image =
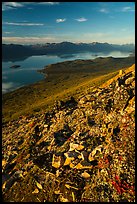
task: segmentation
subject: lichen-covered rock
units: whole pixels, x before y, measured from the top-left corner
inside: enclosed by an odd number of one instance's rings
[[[84,149],[84,146],[79,144],[70,143],[70,147],[69,151],[72,151],[76,149],[76,150],[80,150]]]
[[[86,178],[90,178],[90,174],[88,174],[88,173],[84,171],[81,175],[82,177],[88,179]]]
[[[56,156],[54,153],[52,160],[52,166],[56,168],[60,168],[63,164],[63,160],[64,161],[62,157],[60,156]]]

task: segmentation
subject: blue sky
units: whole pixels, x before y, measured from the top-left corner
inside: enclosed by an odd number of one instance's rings
[[[135,43],[135,2],[2,2],[2,42],[4,43],[33,44],[40,43],[69,41],[78,43],[81,42],[89,43],[94,42],[105,42],[114,44],[118,44]]]

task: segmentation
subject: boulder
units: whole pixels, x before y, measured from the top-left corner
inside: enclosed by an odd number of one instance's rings
[[[88,174],[85,170],[81,175],[82,177],[86,179],[89,178],[90,178],[90,174]]]
[[[94,166],[89,163],[85,161],[82,162],[78,163],[77,165],[72,168],[77,169],[92,169],[93,167]]]
[[[120,77],[123,73],[124,75],[124,71],[122,70],[119,71],[119,75]]]
[[[64,165],[64,166],[69,165],[71,164],[71,160],[72,161],[76,158],[73,157],[69,157],[71,158],[66,158]]]
[[[79,151],[85,148],[83,147],[85,146],[78,144],[70,143],[70,147],[69,151],[71,151],[75,150],[75,149]]]
[[[52,166],[56,168],[60,168],[63,164],[63,160],[64,161],[62,157],[60,156],[56,156],[54,153],[52,160]]]
[[[103,145],[100,145],[94,149],[91,153],[90,157],[94,157],[94,155],[95,155],[97,151],[101,152],[102,146]]]

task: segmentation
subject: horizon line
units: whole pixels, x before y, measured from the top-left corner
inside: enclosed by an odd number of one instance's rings
[[[7,42],[2,43],[2,45],[6,44],[7,45],[35,45],[50,44],[54,44],[67,43],[80,44],[81,43],[85,44],[98,43],[105,44],[120,45],[131,45],[131,44],[135,45],[136,44],[132,42],[123,44],[122,42],[122,44],[116,43],[101,42],[97,41],[89,42],[78,42],[66,41],[63,41],[59,42],[52,42],[38,43],[32,43],[28,44],[30,43],[25,44],[21,43],[22,44],[16,43],[5,43]]]

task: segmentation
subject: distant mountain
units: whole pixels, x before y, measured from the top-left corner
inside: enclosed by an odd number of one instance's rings
[[[43,55],[54,54],[58,55],[65,54],[72,54],[80,52],[104,52],[119,51],[130,52],[134,52],[135,48],[135,45],[133,44],[127,44],[121,45],[105,43],[94,42],[90,43],[78,43],[66,42],[62,42],[60,43],[49,43],[32,45],[28,45],[8,44],[2,44],[2,56],[3,60],[11,59],[14,60],[14,58],[23,58],[35,55]]]
[[[32,55],[32,50],[30,46],[27,46],[15,44],[2,44],[2,59],[5,60],[13,60],[14,62],[14,59],[18,59],[17,58],[22,60],[23,59],[27,58],[27,57]]]

